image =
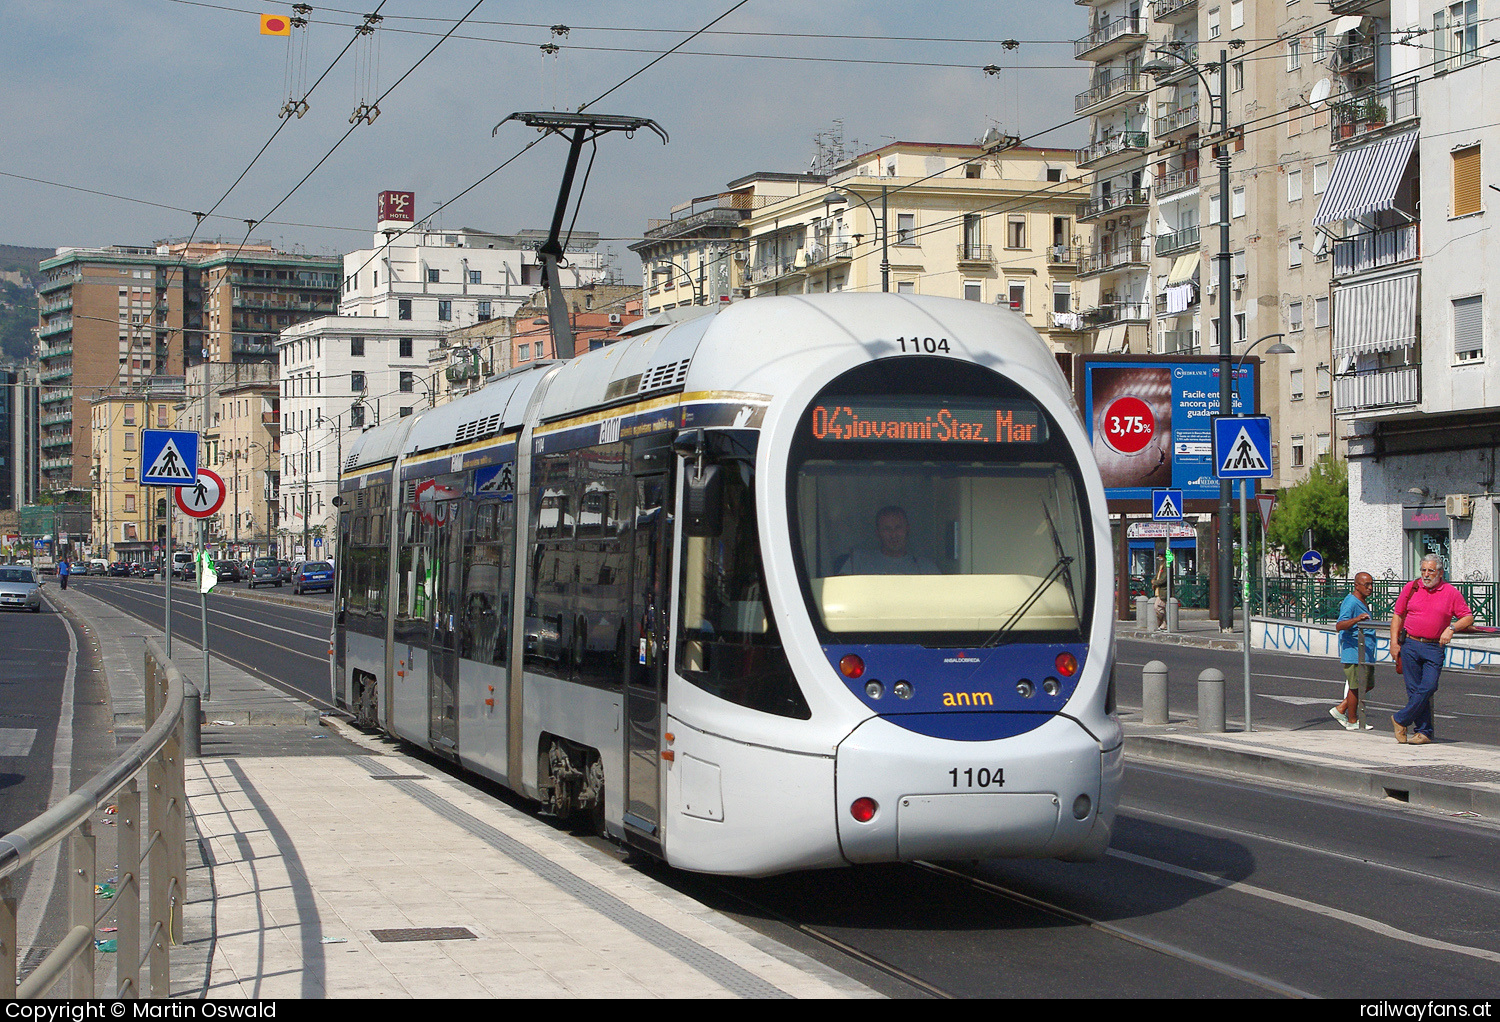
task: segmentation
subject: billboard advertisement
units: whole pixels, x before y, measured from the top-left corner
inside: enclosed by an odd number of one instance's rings
[[[1187,511],[1208,511],[1217,507],[1220,486],[1212,465],[1212,417],[1220,413],[1219,360],[1211,356],[1083,356],[1074,377],[1079,403],[1112,510],[1149,510],[1152,489],[1181,489]],[[1251,414],[1257,410],[1258,359],[1235,367],[1232,414]]]

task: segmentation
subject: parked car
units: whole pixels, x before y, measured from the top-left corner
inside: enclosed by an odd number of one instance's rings
[[[40,584],[32,568],[18,565],[0,565],[0,607],[30,610],[33,614],[41,611]]]
[[[109,563],[102,559],[95,558],[88,561],[87,574],[94,575],[108,575]]]
[[[131,573],[131,566],[128,562],[122,561],[118,561],[109,565],[108,573],[110,577],[130,577]]]
[[[284,582],[289,582],[293,581],[297,567],[303,562],[298,562],[294,565],[290,560],[282,559],[277,562],[281,577]]]
[[[216,561],[214,567],[220,583],[236,582],[245,581],[245,573],[242,563],[233,559],[226,559],[222,561]]]
[[[293,593],[298,594],[315,590],[332,593],[334,585],[334,569],[331,563],[323,561],[308,561],[301,564],[293,578]]]
[[[254,559],[251,568],[251,573],[248,580],[249,588],[255,588],[262,585],[273,584],[280,588],[284,583],[278,561],[272,558],[264,557]]]

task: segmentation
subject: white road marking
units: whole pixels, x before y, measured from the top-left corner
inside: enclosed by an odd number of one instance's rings
[[[1234,891],[1340,921],[1376,934],[1433,950],[1445,951],[1500,964],[1500,953],[1422,936],[1370,918],[1260,887],[1117,850],[1112,849],[1106,854],[1140,865],[1203,882],[1222,889]]]
[[[6,728],[0,728],[0,758],[24,758],[29,756],[36,734],[36,729]]]

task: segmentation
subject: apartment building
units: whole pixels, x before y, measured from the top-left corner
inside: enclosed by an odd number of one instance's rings
[[[781,174],[765,172],[731,181],[722,192],[695,198],[672,208],[670,218],[649,220],[643,241],[628,246],[641,258],[643,275],[642,300],[646,316],[688,305],[719,305],[743,294],[746,283],[749,232],[745,223],[754,209],[803,190],[819,188],[826,179],[820,175]]]
[[[37,499],[39,477],[39,394],[35,369],[27,366],[0,366],[0,511],[13,512]]]
[[[1421,556],[1434,552],[1447,559],[1449,577],[1490,582],[1500,577],[1500,490],[1494,465],[1500,437],[1500,352],[1495,341],[1494,285],[1500,280],[1500,251],[1486,230],[1494,162],[1500,158],[1500,134],[1489,98],[1500,82],[1491,58],[1500,39],[1493,0],[1420,3],[1334,4],[1337,11],[1368,25],[1376,51],[1375,72],[1362,91],[1350,96],[1345,111],[1356,133],[1386,121],[1398,134],[1364,148],[1363,171],[1351,164],[1348,195],[1333,213],[1350,212],[1345,239],[1334,249],[1339,275],[1335,292],[1336,412],[1349,423],[1351,549],[1360,551],[1360,568],[1382,577],[1414,577]],[[1330,193],[1338,186],[1346,155],[1341,154]]]
[[[142,469],[140,446],[142,429],[172,429],[176,406],[186,398],[185,377],[153,376],[106,390],[90,398],[90,479],[93,553],[108,560],[145,561],[160,555],[167,536],[167,501],[173,497],[170,487],[142,486],[140,476]]]
[[[91,398],[120,386],[130,389],[156,376],[183,376],[186,367],[203,362],[263,362],[275,359],[271,342],[278,330],[333,309],[340,269],[338,261],[278,252],[267,242],[165,241],[151,247],[64,248],[40,265],[45,279],[39,290],[39,345],[41,396],[42,489],[56,491],[91,488]]]

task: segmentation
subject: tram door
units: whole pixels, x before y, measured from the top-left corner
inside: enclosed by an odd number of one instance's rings
[[[625,822],[627,834],[646,838],[648,842],[660,846],[661,784],[660,769],[668,655],[670,542],[669,475],[638,476],[635,481],[635,523],[632,547],[632,608],[631,647],[627,655],[625,694],[626,737]]]
[[[458,701],[459,633],[464,573],[462,561],[463,502],[457,499],[437,500],[433,505],[434,524],[429,528],[429,608],[430,642],[428,659],[429,739],[436,750],[458,753]]]

